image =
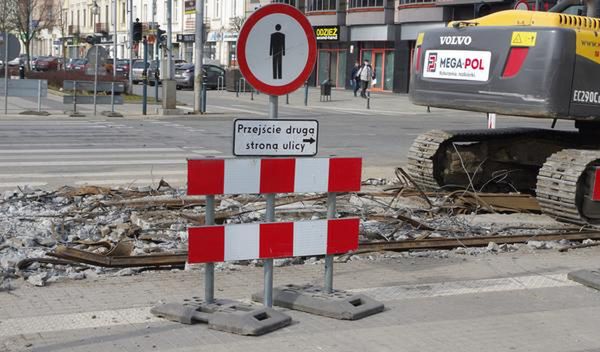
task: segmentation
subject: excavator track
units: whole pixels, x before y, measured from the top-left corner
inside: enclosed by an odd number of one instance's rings
[[[586,224],[591,220],[582,212],[582,205],[585,183],[586,169],[590,166],[596,164],[600,161],[600,151],[596,150],[589,150],[567,149],[556,153],[549,157],[539,172],[536,193],[538,201],[544,213],[562,221],[580,224]]]
[[[415,182],[424,188],[434,190],[442,188],[464,188],[472,186],[478,189],[495,177],[494,171],[502,169],[513,170],[510,179],[516,186],[513,190],[534,193],[537,173],[547,157],[556,152],[566,148],[577,148],[582,143],[577,132],[527,128],[495,129],[450,131],[433,130],[418,136],[409,150],[407,172]],[[500,189],[489,189],[489,183],[487,191],[496,192]]]
[[[499,193],[510,191],[517,191],[536,194],[543,212],[562,221],[580,224],[600,223],[600,205],[589,200],[588,167],[600,165],[600,153],[595,136],[566,131],[516,128],[512,129],[451,131],[433,130],[418,136],[409,151],[407,172],[413,181],[423,188],[432,190],[469,188]],[[488,186],[498,172],[503,172],[507,175],[501,184]],[[503,189],[507,185],[511,186]]]

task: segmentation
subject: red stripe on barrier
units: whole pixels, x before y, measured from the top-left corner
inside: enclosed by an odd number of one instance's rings
[[[292,222],[284,222],[280,223],[269,223],[260,225],[260,235],[259,254],[260,258],[276,258],[289,257],[293,256],[293,231],[294,227]]]
[[[331,158],[329,168],[328,192],[349,192],[360,191],[361,182],[362,160],[361,158]]]
[[[360,220],[357,218],[353,218],[347,219],[328,220],[328,226],[327,249],[327,254],[335,254],[344,253],[358,249],[358,243]]]
[[[294,193],[295,169],[295,159],[291,158],[280,158],[278,159],[262,159],[261,162],[260,189],[260,193]]]
[[[208,226],[204,227],[196,227],[188,229],[188,263],[220,262],[224,261],[225,245],[225,230],[224,226]]]
[[[600,168],[599,168],[595,170],[595,176],[593,193],[592,198],[593,201],[600,201]]]
[[[224,183],[225,161],[222,159],[203,159],[201,160],[188,160],[188,195],[214,195],[223,194],[224,190]]]

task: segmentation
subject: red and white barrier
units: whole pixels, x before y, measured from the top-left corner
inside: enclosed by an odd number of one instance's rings
[[[600,168],[596,168],[595,172],[594,183],[592,194],[592,200],[595,201],[600,201]]]
[[[261,259],[346,253],[358,249],[359,223],[359,218],[347,218],[343,219],[268,223],[239,224],[215,226],[208,226],[189,228],[188,251],[188,263],[220,262],[227,261]]]
[[[259,159],[241,158],[239,159],[198,159],[188,160],[188,195],[250,194],[269,193],[345,192],[359,191],[361,183],[362,158],[275,158]]]

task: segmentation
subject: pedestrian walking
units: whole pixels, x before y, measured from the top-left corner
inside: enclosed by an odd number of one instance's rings
[[[366,91],[371,83],[374,77],[374,72],[371,65],[370,66],[369,60],[364,60],[363,64],[359,70],[357,74],[359,76],[362,89],[361,92],[361,97],[366,98],[367,98],[366,93]]]
[[[354,96],[356,97],[361,85],[359,73],[360,67],[360,62],[356,61],[351,73],[351,78],[350,82],[352,87],[353,87]]]

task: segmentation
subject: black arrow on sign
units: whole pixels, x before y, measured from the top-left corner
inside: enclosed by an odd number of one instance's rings
[[[309,139],[303,139],[303,142],[307,142],[311,144],[315,142],[316,140],[312,137]]]

